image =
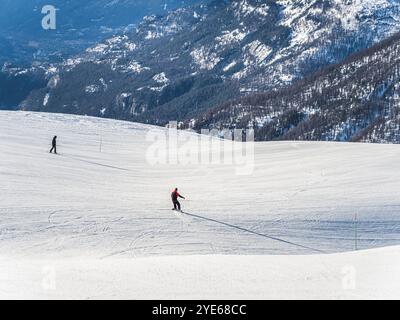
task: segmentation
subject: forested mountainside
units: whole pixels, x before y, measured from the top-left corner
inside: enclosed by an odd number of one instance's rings
[[[396,35],[371,48],[352,56],[342,63],[328,68],[309,77],[304,80],[280,90],[274,90],[267,93],[251,95],[241,99],[227,103],[208,112],[201,116],[185,123],[186,127],[191,127],[195,129],[208,128],[242,128],[255,127],[257,140],[315,140],[358,141],[384,143],[400,143],[400,33]]]
[[[309,1],[299,0],[285,1],[230,0],[213,2],[175,10],[164,16],[148,16],[131,32],[122,33],[90,48],[83,54],[59,64],[46,65],[49,85],[39,90],[34,90],[19,107],[25,110],[60,112],[109,117],[163,125],[170,120],[185,120],[194,118],[232,98],[239,98],[255,92],[262,92],[288,85],[313,73],[322,68],[341,61],[354,53],[369,47],[400,30],[399,17],[399,1],[389,0],[369,1],[319,0]]]

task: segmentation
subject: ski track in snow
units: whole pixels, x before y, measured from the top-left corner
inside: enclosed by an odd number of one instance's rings
[[[142,259],[183,259],[215,259],[222,264],[222,256],[243,255],[260,260],[295,256],[316,255],[315,260],[322,253],[339,253],[353,251],[356,245],[361,249],[371,249],[389,246],[400,245],[399,154],[399,146],[328,143],[280,142],[256,144],[254,173],[249,176],[235,175],[235,166],[164,165],[153,167],[146,160],[146,151],[150,143],[146,138],[148,131],[164,132],[165,129],[125,122],[67,115],[18,112],[0,112],[0,194],[0,271],[12,261],[56,261],[80,259],[94,265],[125,261],[130,264],[132,259],[144,263]],[[170,193],[175,185],[191,200],[182,203],[185,214],[171,212]],[[58,156],[47,153],[54,134],[59,137]],[[101,297],[124,294],[106,291]],[[10,272],[6,278],[16,281],[15,274]],[[187,134],[180,132],[179,136],[184,142]],[[356,213],[359,219],[356,226],[354,219]],[[22,271],[29,275],[32,269]],[[8,295],[0,290],[0,295]]]

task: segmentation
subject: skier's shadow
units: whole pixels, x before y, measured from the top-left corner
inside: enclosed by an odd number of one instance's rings
[[[204,220],[222,225],[235,229],[249,233],[272,240],[276,241],[290,245],[309,250],[320,253],[326,253],[324,251],[310,247],[299,244],[289,241],[275,237],[270,236],[253,231],[239,226],[234,225],[221,221],[205,217],[198,215],[185,212],[181,212],[184,214],[198,219]]]
[[[79,158],[71,156],[65,156],[65,157],[78,161],[103,167],[117,170],[124,171],[129,171],[131,170],[119,167],[108,165],[92,161],[88,160],[86,160]]]

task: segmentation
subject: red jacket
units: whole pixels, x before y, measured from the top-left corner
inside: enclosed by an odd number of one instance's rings
[[[180,195],[178,191],[173,191],[171,195],[172,201],[174,202],[178,201],[178,198],[180,198],[184,199],[184,197]]]

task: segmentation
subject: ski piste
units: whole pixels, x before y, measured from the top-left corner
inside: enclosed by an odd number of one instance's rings
[[[185,211],[181,211],[173,210],[184,215],[198,219],[226,226],[227,227],[238,230],[258,236],[283,243],[293,246],[301,248],[310,250],[311,251],[324,254],[327,253],[326,251],[311,247],[303,245],[286,240],[279,238],[256,232],[245,228],[228,223],[210,218],[203,216],[186,212]]]
[[[400,290],[400,281],[394,281],[399,268],[398,259],[399,202],[397,194],[400,187],[400,181],[394,173],[400,171],[398,146],[391,145],[291,142],[260,143],[255,150],[256,167],[251,179],[234,174],[234,167],[206,167],[210,174],[189,167],[170,165],[153,168],[141,152],[150,145],[145,136],[154,128],[145,125],[70,115],[0,112],[0,177],[4,185],[0,209],[1,230],[0,235],[0,274],[8,276],[1,278],[0,297],[67,298],[206,298],[215,297],[232,299],[249,298],[369,298],[395,297]],[[181,202],[183,213],[173,212],[169,191],[178,186],[184,195],[193,198]],[[357,270],[357,288],[351,291],[342,289],[343,272],[348,273],[348,265]],[[49,265],[56,274],[57,291],[42,289],[43,270],[47,273]],[[61,157],[49,156],[46,148],[49,138],[56,133],[59,137]],[[106,137],[101,153],[98,147],[99,131]],[[186,142],[187,132],[181,131],[182,142]]]

